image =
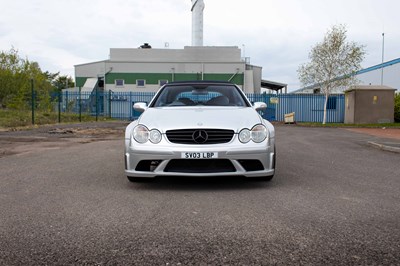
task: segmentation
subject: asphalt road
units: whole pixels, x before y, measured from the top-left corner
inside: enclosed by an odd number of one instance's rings
[[[236,178],[161,178],[148,183],[130,183],[124,175],[122,134],[120,139],[100,141],[7,156],[0,159],[0,265],[185,265],[400,265],[400,154],[378,150],[366,145],[373,137],[340,129],[277,126],[277,172],[272,182],[259,182]]]

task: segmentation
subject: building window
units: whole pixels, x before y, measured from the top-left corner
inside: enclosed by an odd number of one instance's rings
[[[116,79],[115,82],[115,86],[118,87],[123,87],[124,85],[124,80],[122,79]]]
[[[168,83],[168,80],[159,80],[159,85],[162,86]]]
[[[144,79],[140,79],[136,80],[136,85],[139,87],[145,87],[146,82],[145,81]]]

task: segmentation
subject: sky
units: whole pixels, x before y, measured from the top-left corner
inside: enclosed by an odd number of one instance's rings
[[[297,70],[300,65],[309,62],[308,56],[312,47],[322,40],[328,29],[337,24],[346,24],[348,40],[365,46],[366,55],[361,67],[365,68],[382,63],[382,47],[384,52],[384,62],[400,58],[400,0],[249,0],[245,1],[233,0],[204,0],[204,46],[238,46],[242,51],[242,56],[250,57],[250,63],[263,68],[262,78],[288,84],[289,92],[302,87],[297,76]],[[8,51],[13,47],[19,51],[20,56],[39,63],[42,70],[74,77],[74,65],[109,59],[109,48],[136,48],[146,42],[154,48],[165,48],[167,43],[170,49],[180,49],[191,45],[191,0],[111,0],[0,0],[1,13],[0,18],[0,51]]]

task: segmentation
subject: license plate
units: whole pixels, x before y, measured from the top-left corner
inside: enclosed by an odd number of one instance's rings
[[[216,152],[182,152],[181,154],[181,158],[188,159],[211,159],[218,158],[218,153]]]

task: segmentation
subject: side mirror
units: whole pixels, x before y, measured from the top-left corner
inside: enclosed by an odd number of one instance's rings
[[[266,103],[262,102],[256,102],[253,104],[253,108],[257,111],[261,111],[266,109],[267,107]]]
[[[142,113],[147,109],[147,104],[144,102],[137,102],[139,103],[135,103],[133,106],[134,110]]]

